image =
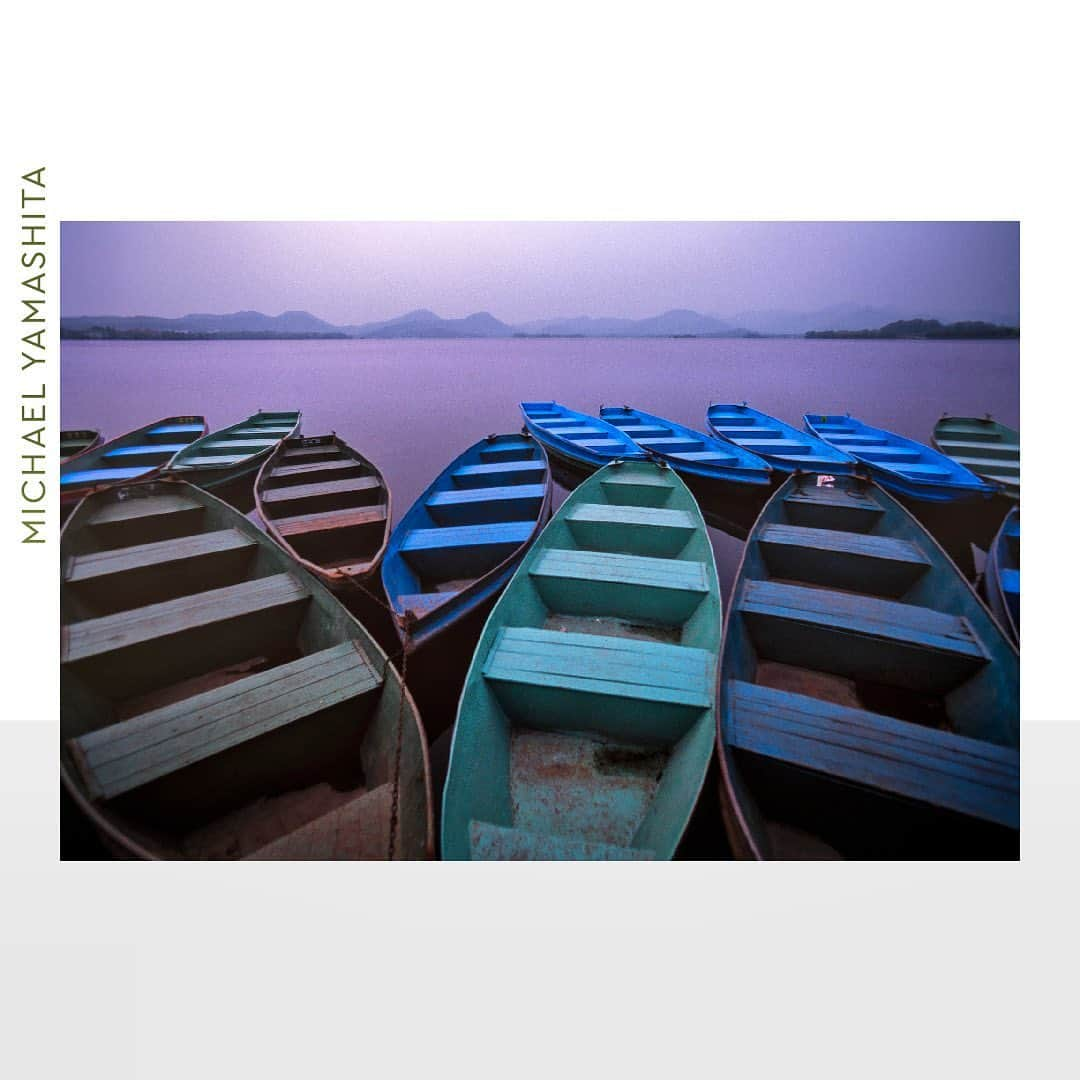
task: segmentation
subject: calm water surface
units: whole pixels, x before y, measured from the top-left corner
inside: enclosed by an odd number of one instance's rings
[[[942,411],[973,416],[989,412],[1008,426],[1019,426],[1019,346],[1017,342],[811,341],[795,339],[735,340],[544,340],[396,341],[64,342],[62,348],[62,426],[100,428],[108,438],[167,414],[204,413],[213,429],[237,422],[256,410],[302,409],[305,435],[333,430],[379,465],[392,487],[395,521],[451,459],[484,434],[520,430],[519,400],[552,399],[591,413],[604,404],[628,404],[703,429],[709,400],[747,402],[800,427],[804,411],[846,412],[925,443]],[[725,600],[736,571],[742,542],[715,528],[712,533]]]

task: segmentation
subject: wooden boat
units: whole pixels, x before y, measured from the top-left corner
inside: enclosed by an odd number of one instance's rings
[[[781,474],[798,471],[836,475],[851,475],[857,463],[850,455],[830,445],[817,436],[794,427],[744,404],[711,403],[706,411],[708,428],[719,438],[728,441],[758,455]]]
[[[1015,643],[1019,644],[1020,610],[1020,509],[1014,506],[1007,514],[988,552],[983,583],[986,600],[993,614]]]
[[[981,418],[943,416],[935,426],[932,438],[933,447],[983,479],[999,486],[1003,494],[1013,499],[1019,499],[1020,487],[1020,438],[1018,432],[987,417]]]
[[[997,488],[980,479],[968,469],[946,456],[922,444],[886,430],[874,428],[849,415],[808,413],[803,417],[807,430],[860,462],[880,485],[890,492],[925,502],[955,503],[962,500],[993,495]]]
[[[365,585],[377,572],[389,538],[391,515],[391,492],[378,468],[334,434],[285,439],[261,466],[255,482],[256,506],[269,534],[290,554],[332,591],[339,592]]]
[[[293,859],[423,857],[433,852],[432,806],[425,734],[410,696],[375,641],[335,598],[244,516],[201,489],[170,479],[96,492],[67,521],[61,537],[61,774],[64,785],[114,850],[137,857]]]
[[[627,406],[601,408],[600,417],[628,436],[645,452],[665,460],[685,480],[738,492],[767,488],[771,480],[771,468],[760,456],[735,444],[709,436],[679,424]]]
[[[275,412],[260,411],[240,423],[212,432],[188,446],[171,462],[166,474],[211,491],[249,476],[253,476],[284,439],[296,436],[300,429],[301,413],[297,411]]]
[[[60,431],[60,451],[59,460],[61,465],[80,455],[103,444],[103,439],[100,431],[88,429],[69,429]]]
[[[443,803],[442,856],[448,859],[665,859],[672,857],[695,805],[712,756],[716,668],[722,615],[713,551],[697,503],[677,474],[661,461],[612,463],[587,480],[569,496],[524,560],[484,627],[460,700]]]
[[[60,465],[61,521],[68,515],[81,498],[92,492],[120,483],[128,483],[136,479],[148,479],[162,471],[180,451],[206,434],[207,424],[203,416],[175,416],[161,419],[104,443]]]
[[[552,457],[575,469],[589,473],[615,460],[643,459],[648,455],[628,436],[608,422],[566,408],[555,401],[542,402],[521,402],[520,406],[527,429]]]
[[[490,435],[463,452],[443,471],[412,506],[390,536],[381,576],[401,641],[414,649],[496,596],[508,582],[520,560],[550,515],[552,485],[545,449],[528,435]]]
[[[718,737],[725,822],[735,853],[750,858],[878,857],[1017,857],[1019,849],[1019,665],[1017,652],[948,557],[912,515],[871,481],[841,477],[828,485],[797,475],[784,483],[765,506],[748,540],[728,611],[720,673]]]

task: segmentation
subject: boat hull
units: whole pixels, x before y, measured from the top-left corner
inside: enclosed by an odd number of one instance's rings
[[[434,852],[433,811],[426,735],[414,702],[386,655],[350,613],[248,519],[203,490],[174,480],[156,480],[91,495],[68,520],[61,536],[61,778],[66,791],[115,853],[136,858],[371,859],[429,858]]]
[[[712,549],[701,513],[682,480],[662,463],[628,461],[604,467],[569,496],[530,551],[487,620],[467,675],[454,730],[442,814],[442,855],[448,859],[667,859],[676,854],[712,759],[714,678],[722,613]]]
[[[991,498],[997,489],[979,478],[971,471],[940,452],[887,430],[874,428],[849,415],[808,413],[804,417],[804,425],[808,431],[835,448],[854,457],[881,487],[892,494],[925,503],[958,503],[970,500]]]
[[[597,418],[570,409],[556,402],[534,402],[520,402],[525,428],[544,448],[547,453],[561,462],[587,474],[616,460],[640,460],[648,456],[633,441],[615,427]]]
[[[986,601],[996,619],[1014,643],[1019,644],[1020,626],[1020,508],[1013,508],[1006,516],[988,551],[983,584]]]
[[[847,454],[837,450],[816,436],[797,429],[769,415],[742,404],[712,403],[705,412],[709,430],[718,438],[751,451],[758,455],[778,473],[784,475],[796,472],[809,472],[834,475],[853,475],[857,462]]]
[[[1020,437],[1018,432],[988,417],[952,417],[944,416],[935,426],[931,441],[934,448],[970,470],[985,480],[998,486],[1005,497],[1018,502],[1020,491]]]
[[[83,498],[90,494],[123,484],[147,480],[161,475],[178,453],[207,432],[207,424],[203,416],[186,415],[163,418],[93,447],[61,463],[60,476],[60,519],[62,523]]]
[[[720,669],[717,737],[725,827],[736,855],[751,858],[1017,858],[1019,849],[1019,656],[940,546],[900,504],[871,482],[841,477],[826,485],[795,477],[780,486],[751,530],[728,609]]]
[[[336,595],[348,597],[360,592],[371,595],[389,539],[392,516],[391,493],[379,469],[334,434],[284,439],[261,466],[254,489],[257,510],[274,540]]]
[[[527,435],[492,435],[468,448],[444,470],[408,510],[391,535],[382,564],[382,580],[400,642],[408,652],[426,646],[500,593],[550,516],[552,492],[551,472],[544,446]]]

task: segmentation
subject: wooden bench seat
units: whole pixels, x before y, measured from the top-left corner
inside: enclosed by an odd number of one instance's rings
[[[543,730],[604,731],[630,741],[670,743],[678,739],[712,702],[716,658],[706,650],[639,639],[522,627],[504,627],[499,631],[482,666],[483,675],[494,688],[515,722]]]
[[[290,516],[273,519],[274,526],[283,537],[296,537],[341,529],[377,526],[386,521],[387,509],[385,503],[373,506],[353,508]]]
[[[859,784],[1009,827],[1019,828],[1019,751],[807,696],[734,680],[727,686],[728,702],[724,722],[724,739],[730,746],[837,777],[844,781]]]
[[[774,581],[747,580],[738,606],[755,643],[769,658],[794,665],[934,693],[946,692],[973,675],[989,658],[969,622],[963,617],[896,601]]]
[[[441,580],[474,577],[514,554],[520,546],[528,541],[536,527],[535,521],[505,521],[486,524],[410,530],[402,539],[400,549],[407,563],[419,574]]]
[[[277,506],[294,502],[321,501],[379,492],[382,486],[376,477],[368,475],[359,477],[327,480],[315,483],[296,485],[264,491],[261,496],[263,503],[272,506]]]
[[[930,567],[930,561],[915,544],[899,538],[861,533],[781,524],[769,524],[762,529],[758,539],[765,562],[774,576],[891,597],[902,596]]]
[[[61,663],[72,667],[109,697],[122,699],[162,685],[165,678],[172,682],[258,655],[267,655],[293,639],[309,597],[306,586],[290,573],[281,573],[68,624],[61,633]]]
[[[188,443],[152,443],[130,446],[118,447],[105,452],[103,456],[106,459],[111,459],[153,457],[166,457],[171,456],[186,447]]]
[[[72,740],[73,755],[93,797],[107,800],[291,723],[378,689],[383,679],[350,641],[104,728]]]
[[[456,486],[463,488],[493,486],[497,487],[515,483],[536,483],[545,480],[546,466],[542,460],[535,459],[526,461],[511,461],[461,466],[452,473],[452,479]]]
[[[184,495],[165,493],[117,499],[93,511],[87,522],[96,537],[105,543],[129,544],[134,540],[144,543],[188,534],[198,530],[205,511],[204,505]]]
[[[224,561],[241,565],[257,545],[257,540],[231,528],[218,531],[195,534],[172,539],[77,556],[71,559],[66,568],[65,582],[71,585],[112,582],[118,577],[142,573],[149,574],[176,573],[182,564],[199,563],[204,566],[208,563]]]
[[[672,558],[679,554],[694,532],[696,523],[689,512],[661,507],[615,505],[595,503],[581,503],[565,513],[564,520],[579,544],[592,549],[622,551],[649,556]]]
[[[508,860],[512,861],[533,860],[652,860],[655,854],[649,850],[532,832],[521,829],[502,826],[483,821],[471,820],[469,824],[470,857],[477,860]]]
[[[73,471],[62,474],[60,481],[62,487],[68,487],[78,485],[112,482],[133,479],[152,470],[153,465],[106,468]]]
[[[873,529],[883,516],[885,509],[869,494],[825,486],[817,487],[809,483],[805,487],[797,488],[784,497],[784,506],[789,522],[794,525],[816,528],[833,528],[851,532],[866,533]]]
[[[437,492],[428,498],[426,505],[433,519],[441,525],[466,525],[490,523],[515,518],[536,518],[544,499],[546,488],[544,484],[519,484],[509,486],[460,489]]]
[[[550,610],[570,614],[616,615],[620,618],[680,626],[687,620],[710,590],[706,564],[697,561],[655,558],[618,553],[581,550],[546,549],[532,564],[530,576]]]
[[[352,458],[342,457],[338,459],[291,465],[279,465],[270,470],[269,477],[277,485],[294,484],[303,484],[314,478],[333,478],[349,474],[362,474],[368,472],[362,463]]]

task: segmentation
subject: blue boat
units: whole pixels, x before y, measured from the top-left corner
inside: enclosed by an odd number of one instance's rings
[[[495,597],[503,588],[551,513],[552,484],[549,465],[543,446],[526,434],[487,436],[456,458],[412,505],[390,537],[382,567],[382,579],[399,638],[407,649],[416,648]]]
[[[543,445],[549,455],[573,467],[591,472],[615,460],[645,459],[647,454],[616,427],[602,420],[567,408],[554,401],[540,402],[521,402],[520,406],[527,430]]]
[[[645,452],[666,461],[686,480],[719,484],[729,489],[733,485],[740,490],[765,487],[771,483],[771,467],[756,454],[733,443],[715,438],[674,422],[628,406],[614,407],[601,407],[601,418],[628,436]]]
[[[929,858],[1019,857],[1019,657],[1016,649],[940,546],[901,504],[867,479],[839,477],[829,483],[808,475],[789,478],[766,504],[749,537],[728,609],[721,662],[718,737],[725,825],[736,854],[752,858]]]
[[[834,447],[850,455],[866,467],[874,479],[887,491],[924,502],[951,503],[970,498],[991,496],[997,489],[951,458],[922,444],[889,431],[872,427],[849,415],[809,413],[803,417],[806,429]]]
[[[89,493],[138,479],[150,479],[160,472],[186,447],[206,434],[207,426],[204,416],[188,416],[166,417],[122,435],[69,459],[60,467],[60,491],[61,521],[65,520],[77,503]]]
[[[1014,642],[1019,643],[1020,613],[1020,510],[1015,506],[1006,516],[988,552],[983,582],[987,602],[992,612]]]
[[[837,475],[852,475],[857,463],[850,455],[831,446],[822,439],[785,423],[772,416],[742,404],[713,403],[708,407],[706,416],[709,429],[718,437],[760,456],[774,469],[785,474],[798,471]]]

